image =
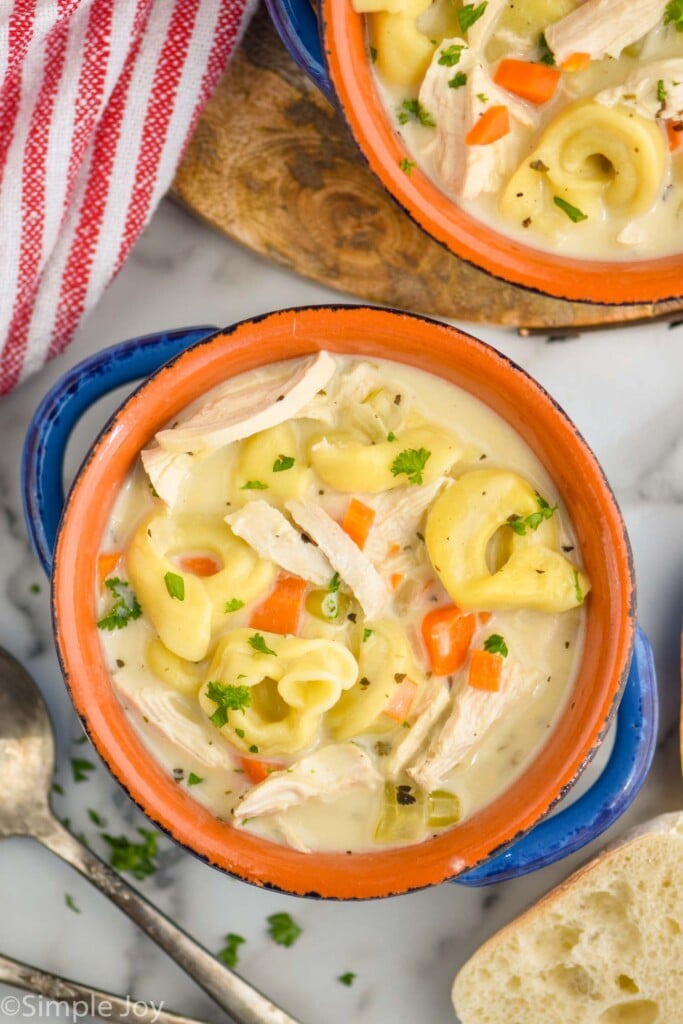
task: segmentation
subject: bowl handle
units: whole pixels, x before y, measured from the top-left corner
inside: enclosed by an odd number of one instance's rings
[[[265,0],[268,11],[278,33],[287,50],[296,63],[308,76],[323,94],[335,106],[337,101],[324,59],[320,39],[317,13],[309,0]]]
[[[63,477],[65,451],[72,431],[81,417],[96,401],[117,388],[148,376],[175,355],[218,329],[212,326],[201,326],[152,334],[131,339],[103,350],[78,363],[53,385],[36,410],[29,425],[22,456],[22,496],[25,520],[32,547],[47,575],[51,572],[52,557],[58,525],[65,499]]]
[[[619,818],[635,798],[648,772],[655,750],[658,721],[657,681],[651,645],[642,630],[638,627],[631,666],[617,716],[615,742],[606,767],[591,788],[573,803],[553,816],[544,820],[503,852],[487,860],[478,867],[457,877],[453,881],[470,886],[480,886],[503,881],[537,870],[567,856],[596,838]]]

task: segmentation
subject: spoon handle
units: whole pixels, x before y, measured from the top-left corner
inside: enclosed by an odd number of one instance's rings
[[[300,1024],[295,1019],[276,1006],[266,997],[222,964],[212,955],[125,882],[120,876],[79,841],[55,818],[50,816],[41,827],[36,828],[32,833],[37,840],[77,870],[115,903],[154,941],[172,958],[239,1024]]]
[[[163,1002],[156,1003],[137,1001],[93,988],[50,973],[0,954],[0,981],[36,994],[41,997],[67,1005],[79,1014],[72,1018],[91,1016],[124,1024],[131,1024],[131,1019],[140,1024],[203,1024],[195,1019],[163,1009]],[[30,1016],[41,1016],[40,1008],[34,1004],[25,1008]],[[17,1000],[17,1011],[21,1008]]]

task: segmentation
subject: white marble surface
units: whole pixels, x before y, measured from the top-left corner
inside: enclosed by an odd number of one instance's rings
[[[161,870],[140,888],[213,951],[230,930],[246,936],[238,969],[305,1024],[438,1024],[454,1020],[449,990],[456,968],[482,940],[581,861],[585,852],[530,877],[479,891],[451,885],[383,901],[349,904],[304,901],[258,890],[217,873],[162,838]],[[226,241],[169,204],[163,204],[124,269],[65,355],[0,403],[0,588],[0,639],[36,676],[48,701],[58,736],[58,779],[66,793],[54,797],[55,808],[88,836],[97,852],[105,850],[86,812],[91,807],[107,819],[110,832],[132,832],[146,821],[99,764],[90,781],[74,784],[68,761],[73,756],[97,757],[73,741],[81,734],[63,686],[53,648],[46,584],[28,547],[19,496],[20,451],[27,422],[43,393],[69,366],[100,347],[149,331],[204,322],[222,324],[282,306],[340,300],[338,295],[271,266]],[[635,552],[640,594],[640,619],[656,650],[662,701],[661,741],[649,781],[617,831],[654,813],[683,806],[677,735],[679,688],[677,665],[683,588],[683,329],[656,325],[601,333],[553,345],[487,327],[473,331],[516,359],[556,396],[578,425],[601,460],[624,511]],[[0,951],[95,985],[167,1005],[215,1022],[225,1019],[202,993],[115,909],[71,871],[29,840],[13,839],[0,844]],[[304,932],[291,950],[275,946],[266,934],[266,916],[281,909],[290,912]],[[15,1014],[12,1005],[0,1002],[0,1020],[66,1017],[44,1007]],[[84,442],[104,415],[101,409],[87,418],[69,462],[75,466]],[[349,989],[335,979],[346,970],[357,974]],[[76,914],[64,905],[67,891],[83,913]],[[17,993],[0,985],[0,998]]]

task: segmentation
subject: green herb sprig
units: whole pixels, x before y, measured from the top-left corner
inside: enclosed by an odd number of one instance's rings
[[[116,577],[105,580],[105,585],[113,597],[113,602],[106,615],[96,623],[99,629],[111,631],[123,628],[130,622],[139,618],[142,614],[142,609],[128,582]]]

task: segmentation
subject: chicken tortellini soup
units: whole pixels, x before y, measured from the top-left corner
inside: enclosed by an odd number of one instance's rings
[[[147,746],[177,782],[222,820],[299,850],[365,850],[419,842],[452,827],[507,788],[544,744],[565,704],[581,654],[585,605],[590,588],[567,514],[540,463],[507,424],[466,392],[413,367],[322,354],[264,368],[222,383],[160,433],[142,453],[115,506],[99,559],[97,586],[98,627],[117,693]]]
[[[401,167],[410,175],[416,162],[456,202],[488,224],[528,244],[584,258],[639,259],[681,252],[683,224],[683,2],[676,0],[488,0],[466,4],[460,0],[346,0],[367,17],[369,54],[387,111],[408,148]]]

